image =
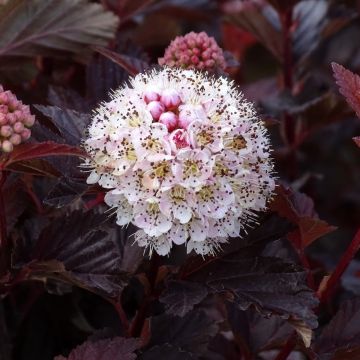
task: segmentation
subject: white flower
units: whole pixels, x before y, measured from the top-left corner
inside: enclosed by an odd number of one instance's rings
[[[140,229],[135,235],[135,241],[142,246],[161,255],[168,255],[173,244],[180,245],[186,244],[187,252],[194,251],[202,255],[214,254],[229,237],[235,237],[256,218],[256,212],[266,209],[266,205],[273,192],[275,185],[272,176],[272,164],[266,129],[258,119],[252,104],[247,102],[232,82],[224,78],[210,78],[203,73],[190,70],[164,68],[147,74],[139,74],[127,85],[114,92],[111,102],[100,104],[93,117],[84,146],[91,158],[83,165],[91,170],[87,182],[91,184],[97,183],[110,190],[105,197],[105,201],[116,213],[118,225],[125,225],[131,222]]]

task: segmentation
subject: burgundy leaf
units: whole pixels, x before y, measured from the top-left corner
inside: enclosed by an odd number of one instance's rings
[[[118,337],[112,339],[100,340],[96,342],[87,341],[81,345],[72,350],[68,357],[61,356],[57,356],[54,360],[135,360],[137,357],[134,352],[138,349],[140,345],[138,340],[131,338],[129,339]]]
[[[287,219],[299,227],[298,229],[292,232],[289,239],[294,241],[297,248],[304,249],[314,241],[320,237],[330,232],[334,231],[336,227],[329,225],[324,221],[319,219],[315,211],[313,200],[306,195],[292,190],[292,189],[279,186],[277,189],[277,195],[273,202],[271,203],[270,208],[281,216]]]
[[[12,164],[25,161],[43,157],[50,156],[64,155],[69,156],[84,156],[84,152],[80,148],[64,144],[60,144],[52,142],[44,142],[42,143],[26,143],[18,145],[14,150],[9,156],[8,160],[5,162],[4,167],[6,170]]]
[[[103,296],[114,298],[118,298],[127,281],[127,274],[121,270],[121,254],[115,237],[110,235],[106,230],[105,222],[107,219],[106,215],[101,215],[91,212],[76,211],[63,218],[54,219],[50,225],[43,230],[34,248],[29,264],[31,268],[33,277],[54,277],[59,279],[93,291]],[[53,268],[54,261],[62,266],[63,270]]]
[[[42,159],[32,159],[30,160],[26,160],[13,163],[7,166],[7,170],[14,172],[23,173],[40,176],[53,177],[60,177],[61,175],[58,169],[57,169],[46,160]]]
[[[141,360],[157,360],[161,359],[172,360],[194,360],[198,358],[192,354],[177,347],[169,344],[165,344],[160,346],[155,346],[151,348],[141,355],[138,359]]]
[[[360,136],[356,137],[354,137],[353,140],[359,148],[360,146]]]
[[[273,23],[273,18],[269,19],[268,14],[273,12],[264,10],[269,10],[270,7],[263,1],[248,1],[244,2],[230,2],[224,5],[224,10],[227,16],[232,23],[249,32],[263,44],[277,59],[282,60],[282,37],[281,33]],[[276,19],[277,25],[280,23],[276,17]]]
[[[73,202],[80,198],[85,192],[89,188],[85,181],[81,182],[71,178],[63,177],[59,179],[59,180],[49,192],[44,200],[45,204],[59,208],[68,205]]]
[[[336,81],[340,89],[339,90],[341,94],[345,97],[348,103],[356,113],[360,119],[360,76],[343,67],[343,66],[333,62],[332,65],[333,70]]]
[[[182,318],[165,314],[151,318],[150,323],[151,329],[156,329],[156,331],[152,331],[151,338],[149,346],[154,346],[159,345],[170,344],[177,347],[182,350],[198,355],[204,354],[206,351],[208,340],[217,333],[218,328],[215,322],[203,312],[194,310],[189,312]]]
[[[35,105],[36,109],[49,118],[67,144],[69,145],[78,146],[85,134],[85,130],[90,120],[90,115],[78,112],[74,110],[62,109],[56,106],[49,106]]]
[[[205,298],[208,293],[206,287],[200,284],[183,281],[171,281],[167,283],[167,287],[160,297],[160,301],[167,306],[167,313],[175,315],[182,317],[195,307],[193,306],[199,303]]]
[[[306,285],[306,273],[295,264],[287,263],[278,258],[268,257],[252,257],[244,251],[242,254],[230,254],[221,258],[216,259],[203,266],[197,271],[188,276],[186,280],[198,282],[206,284],[213,293],[222,293],[229,292],[232,296],[233,301],[238,304],[240,309],[245,310],[252,306],[259,310],[263,315],[269,316],[274,313],[286,319],[302,321],[312,328],[317,327],[317,321],[312,309],[316,306],[317,302],[313,293]]]
[[[350,354],[356,350],[358,354],[360,350],[360,331],[359,327],[360,317],[360,298],[354,298],[356,299],[349,300],[342,303],[339,310],[335,316],[323,330],[320,336],[314,344],[314,351],[319,354],[321,360],[329,360],[358,359],[358,357],[346,357],[346,354]]]
[[[122,54],[117,53],[108,49],[100,47],[94,47],[95,50],[114,62],[126,70],[129,74],[133,76],[148,69],[149,68],[149,64],[142,60]]]

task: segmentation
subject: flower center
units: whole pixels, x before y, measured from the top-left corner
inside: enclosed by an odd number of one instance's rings
[[[175,202],[184,201],[185,199],[185,189],[183,187],[179,186],[172,187],[170,195],[173,200],[175,200]]]
[[[183,174],[184,172],[185,177],[188,177],[196,175],[199,173],[199,168],[197,162],[196,162],[192,160],[185,160],[184,165],[184,169]]]

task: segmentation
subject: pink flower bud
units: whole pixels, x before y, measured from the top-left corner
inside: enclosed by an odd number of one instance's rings
[[[21,133],[21,137],[23,141],[25,141],[29,139],[31,135],[31,131],[29,129],[25,128]]]
[[[159,122],[165,125],[170,133],[172,131],[177,127],[178,117],[172,112],[165,112],[163,113],[162,113],[159,119]]]
[[[18,120],[17,119],[14,113],[8,113],[7,116],[8,123],[11,125],[16,124],[14,123]]]
[[[194,119],[188,111],[183,111],[185,110],[181,111],[180,110],[178,122],[178,127],[183,129],[187,129],[189,125]]]
[[[7,125],[2,125],[4,126],[1,126],[0,132],[1,136],[5,137],[9,137],[13,134],[13,130],[11,126]]]
[[[209,37],[205,32],[197,33],[191,32],[183,36],[177,37],[173,40],[165,51],[164,57],[158,59],[159,64],[171,67],[188,68],[192,68],[214,72],[218,69],[225,70],[226,66],[223,50],[218,45],[213,37]],[[206,61],[211,59],[215,62],[207,63]]]
[[[8,121],[6,115],[0,112],[0,126],[5,125],[9,122]]]
[[[20,133],[24,130],[24,126],[22,122],[16,122],[13,126],[13,128],[16,133]]]
[[[193,55],[191,58],[191,62],[196,65],[197,64],[199,63],[199,58],[197,56]]]
[[[8,103],[8,107],[11,111],[15,111],[17,108],[18,101],[16,100],[9,100]]]
[[[23,123],[26,127],[30,127],[33,126],[33,125],[35,121],[35,116],[33,115],[27,115],[24,120]]]
[[[14,114],[17,120],[18,121],[22,121],[22,120],[24,117],[23,112],[20,110],[15,110]]]
[[[161,102],[167,107],[165,108],[171,109],[175,108],[180,105],[181,101],[180,97],[177,91],[172,89],[166,89],[168,90],[164,90],[161,96]]]
[[[3,86],[1,84],[0,86],[0,92],[3,92],[4,90]]]
[[[13,134],[9,139],[10,142],[14,145],[19,145],[21,143],[22,139],[20,135],[18,134]]]
[[[8,106],[6,105],[1,104],[0,107],[0,113],[5,114],[9,113],[8,112]]]
[[[5,140],[2,142],[2,146],[1,146],[3,151],[9,153],[7,152],[11,152],[13,149],[13,145],[9,140]]]
[[[147,106],[147,108],[151,114],[154,120],[158,120],[159,119],[161,114],[165,111],[165,107],[161,102],[157,101],[151,101]]]
[[[5,92],[1,92],[0,95],[0,103],[2,104],[6,104],[8,101],[8,96]]]
[[[145,102],[148,104],[153,101],[157,101],[160,99],[160,95],[157,92],[149,90],[145,92],[144,97]]]

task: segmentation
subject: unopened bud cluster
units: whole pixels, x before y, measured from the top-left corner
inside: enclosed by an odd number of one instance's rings
[[[158,59],[159,65],[166,65],[170,67],[175,67],[189,69],[205,70],[209,72],[214,72],[217,70],[224,70],[226,67],[226,63],[222,49],[218,45],[213,37],[210,37],[204,32],[199,33],[191,32],[183,36],[177,37],[173,40],[165,51],[164,57]]]
[[[7,152],[11,152],[15,146],[27,140],[31,135],[30,127],[34,124],[35,116],[31,115],[29,106],[24,104],[16,98],[16,96],[10,91],[4,91],[3,87],[0,84],[0,151]]]

